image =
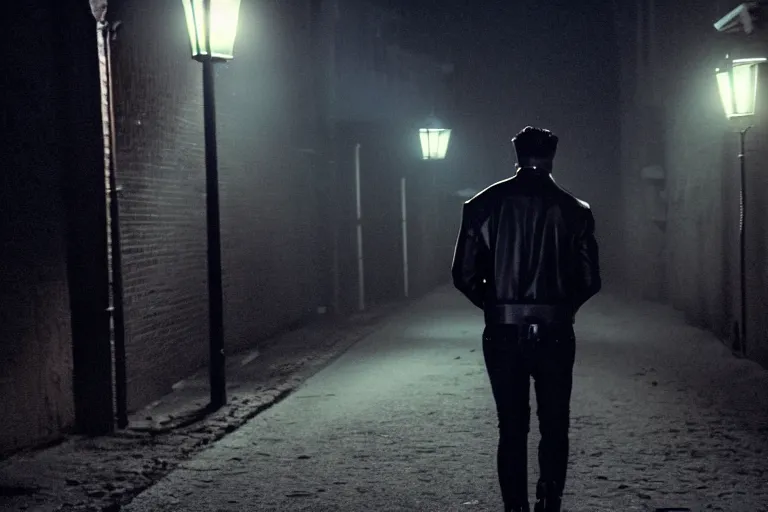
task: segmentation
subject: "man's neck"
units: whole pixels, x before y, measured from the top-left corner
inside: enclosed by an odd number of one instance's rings
[[[518,168],[525,169],[534,169],[544,171],[551,174],[553,167],[553,160],[549,158],[542,158],[530,157],[522,159],[517,164]]]
[[[541,167],[528,165],[522,166],[518,165],[516,173],[524,175],[537,175],[546,176],[550,175],[552,171],[551,167]]]

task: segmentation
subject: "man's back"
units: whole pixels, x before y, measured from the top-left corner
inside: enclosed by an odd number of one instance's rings
[[[560,512],[568,465],[569,449],[568,435],[573,368],[576,342],[573,323],[577,309],[601,288],[597,244],[594,237],[594,219],[589,206],[558,186],[551,177],[558,139],[551,131],[527,126],[513,140],[518,159],[516,177],[495,184],[465,203],[452,269],[454,284],[474,304],[484,310],[486,326],[483,333],[483,352],[499,419],[498,472],[505,512],[529,512],[527,472],[527,439],[530,423],[530,377],[535,381],[541,439],[538,450],[540,471],[534,512]]]
[[[493,185],[465,203],[463,215],[462,231],[456,249],[453,267],[454,284],[478,306],[486,310],[492,307],[505,304],[536,304],[568,306],[572,314],[600,288],[600,276],[597,263],[598,251],[594,236],[594,219],[588,204],[578,199],[557,185],[549,173],[534,169],[522,168],[516,176]]]

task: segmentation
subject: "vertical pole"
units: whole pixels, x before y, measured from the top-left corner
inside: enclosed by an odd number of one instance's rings
[[[747,293],[746,256],[746,218],[747,212],[746,179],[745,144],[746,134],[749,129],[740,130],[740,151],[739,155],[740,167],[740,288],[741,322],[739,346],[738,349],[742,355],[746,355],[747,337]]]
[[[57,89],[54,103],[57,137],[52,142],[51,151],[56,151],[62,166],[63,195],[67,226],[66,241],[66,259],[71,318],[74,410],[77,432],[88,435],[103,435],[114,431],[115,421],[110,330],[109,264],[107,227],[108,219],[106,193],[103,112],[99,96],[102,92],[100,65],[104,55],[99,47],[103,34],[91,18],[70,7],[68,2],[51,3],[58,23],[51,35],[58,43],[63,54],[82,56],[77,59],[58,59],[55,70],[62,86]]]
[[[356,198],[357,243],[358,275],[358,309],[361,311],[365,310],[365,292],[364,269],[363,237],[362,226],[361,189],[360,162],[360,156],[361,144],[357,143],[355,147],[355,176]]]
[[[209,374],[210,382],[210,407],[215,410],[227,403],[223,327],[223,297],[221,267],[220,226],[218,169],[216,130],[215,95],[214,83],[215,79],[214,63],[210,50],[210,18],[211,0],[206,0],[205,5],[205,17],[207,56],[203,61],[203,86],[206,174],[207,242],[209,303],[209,338],[210,360]]]
[[[408,251],[408,240],[406,190],[406,178],[402,176],[401,181],[401,224],[402,226],[403,268],[404,297],[409,298],[409,274]]]
[[[439,203],[440,196],[437,178],[438,169],[437,165],[432,165],[431,173],[432,181],[431,198],[432,204],[432,220],[431,225],[432,233],[431,237],[432,253],[432,261],[440,261],[442,254],[442,248],[440,245],[440,228],[441,221]],[[431,285],[433,288],[440,284],[443,276],[442,271],[436,273],[435,268],[431,277]]]
[[[331,205],[332,229],[332,303],[334,314],[340,314],[341,308],[340,256],[340,229],[339,192],[339,172],[336,160],[336,139],[332,138],[330,142],[332,155],[334,156],[330,164],[332,167],[331,175],[333,200]]]
[[[111,255],[112,291],[112,313],[114,345],[115,391],[115,403],[117,424],[118,428],[124,428],[128,425],[127,406],[127,381],[126,362],[122,267],[122,253],[119,216],[119,192],[116,175],[117,169],[113,91],[112,74],[111,41],[111,31],[109,24],[105,24],[102,36],[105,54],[105,74],[107,102],[105,114],[109,139],[107,170],[108,179]]]
[[[218,174],[216,131],[215,123],[214,64],[211,59],[206,59],[203,64],[204,123],[205,129],[207,230],[207,240],[210,331],[210,379],[211,407],[216,409],[227,403],[223,334],[223,297],[221,269],[220,229]]]

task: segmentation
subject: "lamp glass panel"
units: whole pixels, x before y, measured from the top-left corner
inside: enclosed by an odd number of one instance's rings
[[[213,57],[230,60],[234,57],[234,47],[237,30],[241,0],[211,0],[211,52]]]
[[[424,128],[420,130],[420,136],[423,160],[437,160],[446,158],[448,145],[450,140],[451,129],[444,129]]]
[[[717,70],[717,79],[718,87],[725,113],[728,118],[737,117],[753,116],[756,112],[756,104],[758,88],[759,64],[766,62],[767,58],[751,58],[749,59],[737,59],[732,62],[730,69]]]
[[[721,100],[725,113],[728,118],[732,117],[734,112],[734,106],[729,71],[717,71],[717,82]]]
[[[423,159],[427,160],[430,156],[430,140],[429,131],[426,129],[420,129],[420,139],[422,151]]]
[[[755,111],[757,88],[757,81],[758,77],[757,70],[757,64],[752,63],[748,64],[734,65],[733,70],[733,89],[735,108],[734,115],[739,116],[750,115],[754,115]]]
[[[210,0],[210,17],[211,21],[210,44],[211,57],[228,61],[234,57],[234,46],[237,30],[241,0]],[[192,57],[199,58],[208,55],[208,46],[206,42],[205,10],[203,0],[182,0],[184,7],[192,50]]]
[[[437,159],[445,159],[446,157],[449,144],[451,136],[451,129],[445,129],[441,131],[439,137],[437,155]]]
[[[205,49],[206,45],[204,39],[205,35],[204,26],[204,13],[202,1],[186,0],[182,0],[186,18],[188,34],[191,46],[192,58],[196,58],[207,53]]]

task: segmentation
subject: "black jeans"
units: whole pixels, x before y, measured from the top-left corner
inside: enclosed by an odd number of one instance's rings
[[[497,408],[500,435],[497,458],[499,479],[504,502],[507,508],[527,504],[527,437],[530,426],[530,411],[529,396],[530,377],[534,378],[541,439],[538,450],[541,482],[553,482],[562,495],[565,484],[569,451],[569,426],[573,368],[575,353],[575,338],[572,325],[554,326],[537,326],[538,332],[531,326],[500,325],[486,327],[483,336],[484,357]]]

